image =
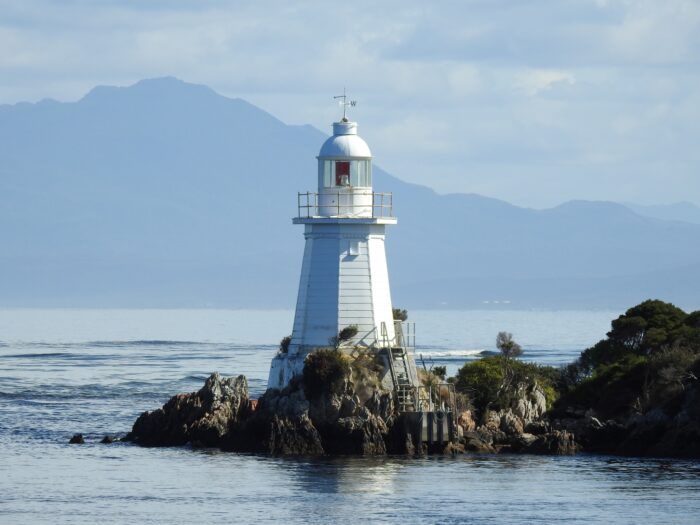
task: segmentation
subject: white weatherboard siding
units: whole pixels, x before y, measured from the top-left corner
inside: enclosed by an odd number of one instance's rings
[[[389,341],[393,342],[395,336],[392,306],[385,249],[385,239],[382,231],[382,235],[374,235],[369,238],[370,267],[372,280],[372,290],[373,308],[375,321],[377,328],[381,327],[381,322],[385,323]]]
[[[329,340],[345,327],[357,324],[359,334],[347,344],[362,346],[384,345],[381,335],[381,322],[386,324],[389,341],[393,343],[394,331],[390,291],[384,244],[384,224],[348,224],[339,219],[336,223],[307,224],[305,234],[306,240],[291,342],[288,355],[273,358],[268,384],[272,388],[283,388],[293,376],[302,373],[304,357],[315,348],[330,346]]]
[[[309,224],[305,233],[306,241],[291,347],[293,353],[330,345],[328,340],[346,326],[358,325],[358,335],[353,339],[352,344],[372,346],[380,335],[379,328],[383,320],[387,325],[390,339],[394,337],[387,268],[384,247],[384,225],[366,224]]]

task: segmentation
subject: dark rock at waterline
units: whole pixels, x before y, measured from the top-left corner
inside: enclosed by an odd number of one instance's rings
[[[554,431],[537,436],[530,434],[523,434],[515,438],[512,442],[511,447],[511,451],[520,453],[546,455],[572,455],[579,451],[580,447],[574,439],[574,435],[566,431]]]
[[[69,439],[69,444],[83,444],[85,443],[84,438],[82,434],[78,433],[79,434],[75,434]]]
[[[249,408],[247,379],[242,375],[235,378],[221,378],[218,373],[214,373],[206,381],[204,385],[198,392],[187,394],[179,394],[171,398],[162,408],[141,414],[134,424],[132,430],[127,439],[146,446],[175,446],[189,443],[199,446],[220,446],[230,431],[231,427],[245,416]]]
[[[100,442],[102,444],[110,444],[116,441],[118,441],[118,438],[107,435],[105,435]]]

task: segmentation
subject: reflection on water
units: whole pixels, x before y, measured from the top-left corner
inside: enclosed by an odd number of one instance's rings
[[[106,433],[126,432],[139,412],[159,406],[174,392],[197,390],[211,371],[248,375],[253,396],[263,392],[269,361],[276,350],[275,339],[288,331],[289,313],[220,312],[98,312],[0,311],[0,502],[0,523],[169,523],[257,522],[320,523],[547,523],[562,521],[577,523],[697,523],[700,462],[602,457],[475,456],[414,458],[270,458],[182,448],[144,449],[125,444],[100,445],[96,442]],[[602,335],[596,314],[552,313],[537,321],[537,313],[484,313],[424,314],[429,331],[434,314],[435,339],[444,352],[484,342],[496,325],[531,326],[523,337],[547,361],[566,360]],[[450,336],[444,316],[472,316],[467,326],[455,322]],[[469,325],[479,325],[481,314],[487,327],[463,344]],[[89,443],[80,447],[67,445],[69,436],[82,431]],[[442,361],[455,369],[463,358],[447,352]],[[544,328],[552,323],[562,328],[552,333]],[[256,331],[267,325],[264,338]],[[590,322],[588,332],[580,324]]]

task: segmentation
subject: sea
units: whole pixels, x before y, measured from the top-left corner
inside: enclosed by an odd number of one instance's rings
[[[211,372],[248,376],[252,398],[264,393],[268,367],[281,338],[291,331],[293,311],[215,310],[156,310],[0,309],[0,524],[64,524],[353,523],[587,523],[700,523],[700,462],[670,459],[628,458],[584,454],[571,457],[492,455],[360,458],[356,457],[280,458],[189,448],[143,448],[127,443],[99,444],[102,436],[126,433],[141,412],[159,407],[174,393],[196,391]],[[409,311],[410,320],[416,323],[416,354],[419,366],[447,366],[451,375],[464,363],[495,351],[496,333],[507,330],[524,349],[523,359],[558,366],[574,360],[582,350],[604,337],[617,311],[445,311]],[[85,445],[67,444],[74,433],[83,433]]]

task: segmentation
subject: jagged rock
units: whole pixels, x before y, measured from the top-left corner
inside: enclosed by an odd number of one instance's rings
[[[464,443],[463,443],[465,451],[469,452],[484,453],[496,453],[496,449],[492,445],[492,443],[485,440],[484,438],[484,434],[477,431],[473,432],[466,432],[464,438]]]
[[[69,444],[84,444],[85,442],[82,434],[78,433],[79,434],[75,434],[69,439]]]
[[[457,418],[458,425],[462,428],[464,432],[470,432],[476,429],[476,424],[471,410],[465,410],[460,412]]]
[[[339,413],[339,417],[347,417],[355,415],[358,408],[358,405],[352,397],[347,396],[342,399],[341,406]]]
[[[518,388],[515,400],[511,407],[513,415],[521,419],[524,424],[540,419],[547,412],[546,396],[539,386],[536,384],[528,388],[522,386]]]
[[[524,427],[522,418],[515,415],[511,409],[500,412],[500,422],[499,427],[501,431],[508,435],[521,434],[523,433]]]
[[[294,418],[274,415],[270,423],[269,433],[264,444],[264,451],[269,454],[276,455],[320,455],[324,453],[320,435],[306,413]]]
[[[574,439],[573,434],[565,431],[554,431],[545,435],[537,436],[534,440],[524,446],[520,451],[524,453],[533,454],[558,455],[573,455],[580,449]]]
[[[536,435],[541,435],[547,433],[551,431],[551,426],[548,422],[543,420],[537,421],[532,421],[528,423],[524,426],[524,433]]]
[[[375,390],[372,395],[367,401],[364,406],[374,415],[379,417],[386,421],[396,416],[396,410],[395,410],[393,394],[391,392]]]
[[[534,443],[538,438],[536,435],[528,433],[524,433],[514,437],[511,441],[510,446],[510,452],[522,452]]]
[[[329,453],[340,454],[383,455],[387,453],[385,438],[388,433],[388,429],[382,419],[372,414],[368,414],[368,417],[355,416],[338,419],[335,424],[322,428],[326,449]]]
[[[183,445],[189,442],[198,446],[220,446],[233,423],[237,422],[248,409],[248,388],[245,376],[222,379],[218,373],[214,373],[206,381],[203,387],[197,393],[181,394],[172,397],[161,409],[141,414],[134,424],[129,439],[143,445],[154,446],[170,446]]]

